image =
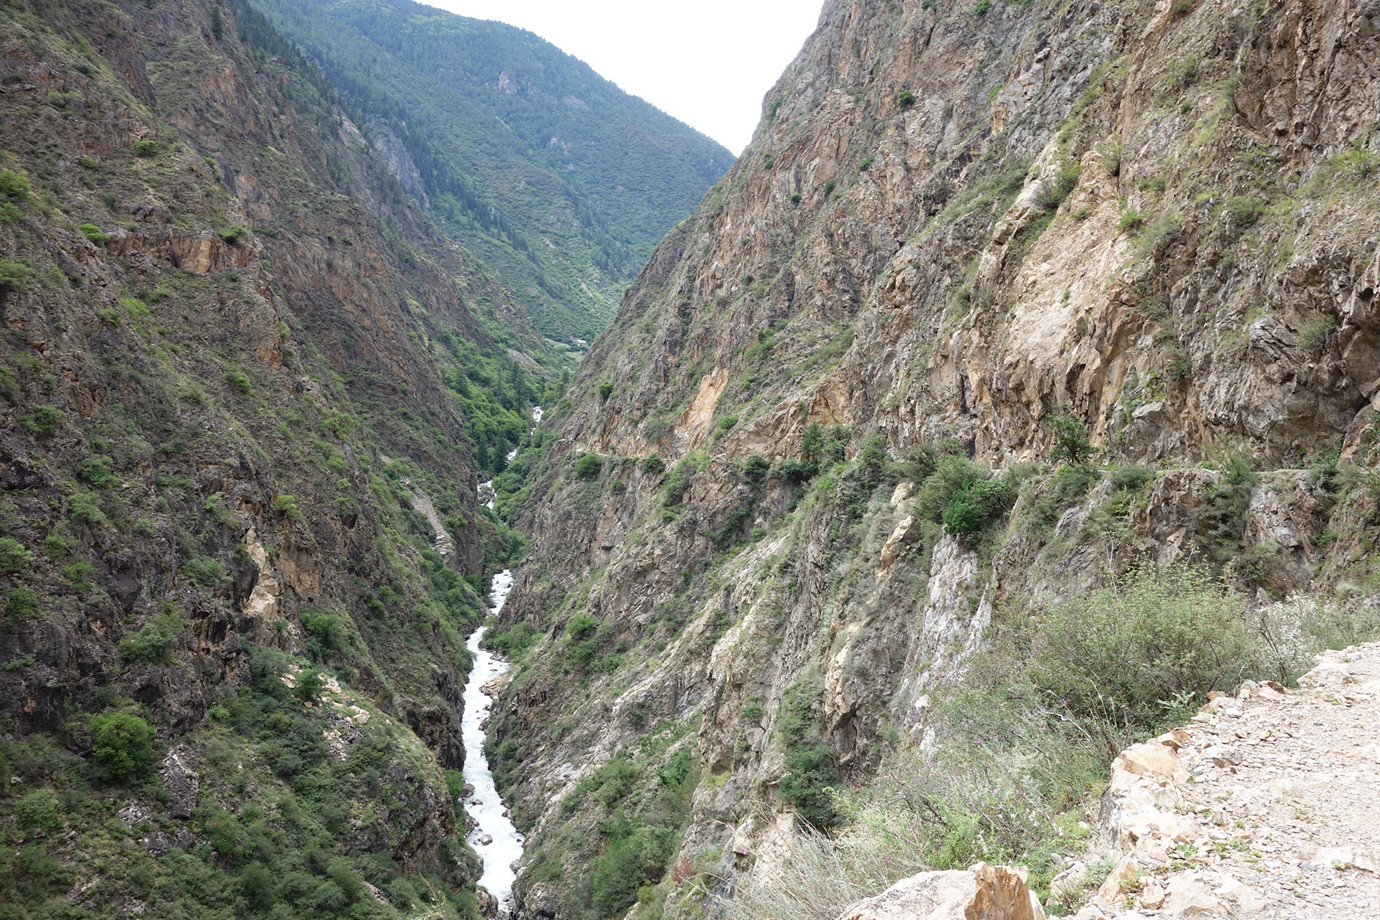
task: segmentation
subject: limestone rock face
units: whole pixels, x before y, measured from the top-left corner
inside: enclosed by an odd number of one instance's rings
[[[858,903],[841,914],[836,920],[1044,920],[1045,914],[1037,899],[1028,889],[1026,870],[999,866],[994,867],[979,863],[968,871],[942,871],[923,873],[897,883],[880,895]]]

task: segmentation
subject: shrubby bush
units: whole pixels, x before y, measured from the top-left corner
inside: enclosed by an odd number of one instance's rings
[[[167,611],[145,625],[135,634],[120,642],[118,649],[121,658],[127,663],[166,663],[171,661],[173,649],[177,644],[182,625],[181,619],[174,611]]]
[[[584,453],[574,465],[574,473],[577,479],[588,481],[597,478],[603,470],[603,458],[593,453]]]
[[[670,507],[680,504],[694,477],[708,462],[707,456],[700,452],[695,452],[681,459],[671,470],[665,481],[664,505]]]
[[[144,719],[128,713],[112,711],[94,715],[89,723],[93,754],[109,779],[122,781],[139,776],[152,766],[154,758],[152,746],[154,731]]]

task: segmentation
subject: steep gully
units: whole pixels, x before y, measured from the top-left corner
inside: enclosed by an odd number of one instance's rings
[[[492,702],[492,683],[508,672],[507,661],[480,647],[487,627],[481,625],[468,637],[467,646],[474,659],[463,697],[462,737],[465,750],[463,777],[465,782],[464,809],[476,824],[467,839],[483,862],[483,871],[478,883],[498,901],[500,917],[510,915],[512,890],[516,877],[516,866],[523,854],[523,835],[517,831],[497,790],[484,750],[487,723]],[[493,575],[489,604],[494,617],[500,614],[515,581],[510,569]],[[479,500],[492,510],[495,498],[493,480],[479,485]],[[533,426],[541,423],[543,411],[540,406],[533,409]],[[518,452],[514,449],[505,458],[510,463]]]

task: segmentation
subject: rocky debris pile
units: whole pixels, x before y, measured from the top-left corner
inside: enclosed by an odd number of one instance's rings
[[[899,882],[880,895],[857,903],[841,914],[838,920],[1044,920],[1045,914],[1037,898],[1029,891],[1025,868],[994,867],[979,863],[966,871],[935,871],[922,873]]]
[[[1125,750],[1113,763],[1110,783],[1102,799],[1100,823],[1119,857],[1091,900],[1075,916],[1081,920],[1213,917],[1246,920],[1317,920],[1372,916],[1380,903],[1380,657],[1380,642],[1322,654],[1294,692],[1272,682],[1244,684],[1235,696],[1216,693],[1189,725]],[[1091,870],[1079,862],[1057,877],[1050,888],[1052,902],[1085,884]]]

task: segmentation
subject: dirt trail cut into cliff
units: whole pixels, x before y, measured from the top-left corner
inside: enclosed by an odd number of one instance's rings
[[[1380,896],[1380,642],[1323,654],[1295,692],[1273,683],[1244,685],[1236,696],[1214,698],[1188,726],[1124,751],[1113,765],[1111,783],[1103,799],[1102,822],[1116,846],[1125,851],[1091,903],[1078,913],[1079,918],[1230,917],[1254,920],[1316,920],[1375,916]]]

